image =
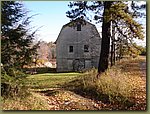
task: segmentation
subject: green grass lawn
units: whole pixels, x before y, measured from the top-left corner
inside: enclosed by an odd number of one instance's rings
[[[54,88],[61,87],[61,85],[63,85],[67,82],[71,81],[75,78],[79,76],[83,75],[83,73],[76,73],[72,72],[74,73],[53,73],[37,74],[28,76],[28,80],[29,80],[28,82],[31,88],[34,89],[41,89],[50,88]]]

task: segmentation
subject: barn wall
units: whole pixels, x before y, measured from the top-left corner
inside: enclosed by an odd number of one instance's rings
[[[81,27],[81,31],[77,31],[76,28],[65,26],[67,27],[63,27],[61,31],[57,40],[56,47],[56,52],[57,70],[59,72],[67,71],[71,71],[76,70],[73,68],[79,65],[75,63],[80,63],[84,62],[84,65],[81,64],[81,67],[85,67],[87,69],[94,67],[96,67],[97,69],[100,54],[101,40],[98,33],[96,28],[94,25],[87,23],[87,24]],[[84,45],[89,45],[89,52],[84,52]],[[73,46],[73,52],[70,53],[69,50],[69,46]]]

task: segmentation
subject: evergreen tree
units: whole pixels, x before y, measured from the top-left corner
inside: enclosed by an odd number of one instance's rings
[[[36,53],[36,49],[38,46],[38,44],[33,44],[34,37],[35,33],[35,31],[31,33],[30,31],[29,25],[30,21],[28,20],[32,17],[26,17],[27,13],[23,10],[23,6],[21,3],[14,1],[2,1],[1,4],[2,4],[1,11],[1,36],[2,34],[1,41],[1,61],[3,65],[4,68],[7,69],[6,67],[11,67],[22,68],[23,66],[32,62],[32,58]]]
[[[36,31],[32,32],[33,33],[29,32],[32,30],[29,27],[29,25],[30,21],[28,20],[32,17],[27,17],[27,12],[24,11],[23,6],[20,2],[12,1],[1,1],[1,67],[2,71],[1,84],[1,92],[4,97],[17,95],[19,92],[19,95],[24,94],[27,90],[26,86],[24,85],[24,81],[26,77],[26,74],[22,73],[21,70],[23,67],[23,66],[28,64],[32,62],[32,57],[36,55],[36,50],[38,46],[38,42],[37,44],[33,44],[33,42],[35,34]]]
[[[108,67],[109,59],[110,40],[111,37],[110,32],[110,25],[111,21],[113,24],[117,29],[118,33],[122,35],[124,39],[118,38],[118,43],[121,39],[122,42],[125,38],[128,44],[129,41],[132,41],[134,38],[143,39],[143,33],[142,26],[138,23],[136,22],[134,18],[140,15],[139,14],[138,9],[145,8],[145,5],[142,5],[139,7],[138,8],[134,1],[131,2],[131,6],[127,5],[129,4],[129,2],[117,1],[118,2],[112,1],[114,2],[108,1],[103,1],[105,2],[99,1],[94,1],[89,3],[89,2],[85,1],[81,1],[77,2],[71,2],[69,5],[70,8],[72,8],[72,10],[67,12],[67,17],[72,18],[70,19],[75,19],[82,16],[87,17],[87,19],[89,19],[87,16],[88,13],[86,12],[91,11],[95,13],[94,19],[98,21],[96,22],[102,22],[102,41],[101,48],[100,59],[98,69],[98,73],[104,72]],[[130,10],[129,9],[129,8],[133,10],[132,11]],[[102,12],[103,10],[103,14]]]

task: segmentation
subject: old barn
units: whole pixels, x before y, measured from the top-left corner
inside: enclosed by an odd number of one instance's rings
[[[89,69],[94,67],[97,68],[98,66],[99,58],[100,56],[101,40],[100,36],[97,30],[95,25],[88,22],[83,19],[79,19],[79,18],[77,19],[72,21],[68,23],[63,26],[55,43],[56,43],[56,56],[57,72],[58,72],[79,71]]]

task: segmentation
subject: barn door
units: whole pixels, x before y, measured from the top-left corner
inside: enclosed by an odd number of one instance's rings
[[[80,71],[84,70],[85,66],[85,60],[83,59],[75,59],[73,62],[73,70],[76,71]]]

